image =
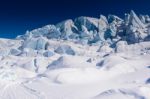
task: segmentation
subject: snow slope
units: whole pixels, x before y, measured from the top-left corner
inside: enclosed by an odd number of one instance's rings
[[[148,30],[149,28],[148,24],[150,23],[148,16],[137,16],[133,10],[131,13],[125,15],[125,19],[122,19],[114,15],[109,15],[107,18],[101,14],[100,19],[96,18],[86,17],[80,17],[73,20],[70,19],[57,24],[58,25],[48,25],[41,28],[30,31],[27,31],[27,33],[14,39],[0,39],[0,99],[150,99],[150,47],[149,34]]]

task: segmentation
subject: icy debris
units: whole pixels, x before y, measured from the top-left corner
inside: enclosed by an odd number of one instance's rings
[[[47,41],[46,39],[42,37],[37,37],[39,38],[33,38],[25,40],[22,46],[22,48],[30,48],[35,50],[39,50],[44,49],[45,50],[46,49]]]
[[[59,54],[62,54],[75,55],[75,51],[70,47],[72,46],[66,45],[61,45],[56,49],[53,51]]]
[[[24,48],[20,56],[28,57],[32,57],[37,56],[37,51],[34,50],[30,48]]]
[[[15,55],[16,56],[21,54],[22,52],[18,49],[11,49],[10,52],[11,55]]]
[[[68,64],[66,63],[67,61],[66,57],[62,57],[64,56],[60,57],[56,60],[51,63],[47,68],[52,69],[50,68],[55,68],[68,67]]]
[[[150,66],[147,66],[147,68],[150,68]]]
[[[75,38],[72,36],[76,36],[74,35],[78,33],[78,29],[74,24],[74,22],[70,19],[71,20],[67,20],[60,23],[55,26],[60,30],[61,34],[62,32],[61,37],[61,38],[66,39],[70,39]]]
[[[126,40],[129,44],[141,42],[147,40],[149,41],[149,32],[150,20],[149,16],[145,15],[143,15],[137,16],[135,12],[133,10],[129,13],[131,14],[126,14],[124,20],[114,15],[109,15],[108,18],[102,15],[100,15],[100,18],[86,17],[82,16],[77,18],[74,20],[69,19],[59,23],[55,25],[47,25],[41,28],[36,29],[31,31],[27,31],[27,32],[25,35],[17,37],[24,40],[26,40],[29,38],[37,38],[41,36],[45,37],[49,39],[55,39],[59,40],[61,39],[63,40],[76,41],[81,44],[101,44],[97,42],[100,42],[107,41],[107,39],[110,39],[112,44],[114,39],[121,40]]]
[[[59,39],[61,35],[61,33],[55,26],[51,26],[53,27],[49,30],[47,35],[44,35],[49,39]]]
[[[129,16],[128,23],[129,21],[127,28],[126,33],[127,31],[127,37],[126,37],[128,42],[131,43],[137,43],[144,40],[144,38],[148,36],[148,34],[144,32],[146,31],[145,24],[143,24],[139,18],[135,13],[136,12],[132,11],[131,12]]]
[[[44,57],[36,57],[33,62],[34,62],[35,70],[35,72],[40,74],[46,71],[47,69],[47,67],[49,63],[48,59],[47,59]]]
[[[25,35],[23,36],[19,36],[16,38],[20,39],[24,39],[25,40],[29,38],[36,38],[42,36],[49,38],[47,39],[58,38],[56,39],[60,38],[61,33],[60,32],[54,25],[47,25],[41,28],[35,29],[31,31],[27,31]]]
[[[93,61],[90,57],[87,61],[87,62],[91,63]]]
[[[39,50],[44,49],[45,51],[47,42],[45,39],[41,38],[40,37],[37,41],[36,48],[36,50]]]
[[[54,55],[54,53],[50,51],[45,51],[43,54],[44,57],[50,57]]]
[[[108,26],[108,22],[105,16],[101,15],[100,14],[100,18],[98,22],[98,32],[100,40],[105,41],[105,37],[104,39],[105,35],[106,30],[107,32]]]
[[[146,81],[146,84],[150,84],[150,79],[149,77]]]
[[[99,48],[97,51],[98,52],[109,53],[113,52],[113,49],[109,46],[111,45],[106,42],[103,42],[103,43]]]
[[[110,23],[114,22],[118,24],[115,25],[121,25],[122,24],[124,20],[118,17],[119,16],[112,15],[108,15],[108,22]]]
[[[96,62],[96,66],[101,67],[103,67],[104,63],[104,60],[101,61],[97,63]]]
[[[76,18],[74,22],[75,22],[75,24],[79,29],[80,31],[81,29],[82,24],[83,25],[89,30],[93,30],[97,28],[98,26],[98,19],[97,18],[87,17],[81,16],[83,17]]]
[[[92,63],[96,61],[98,59],[96,58],[90,58],[85,61],[87,62]]]
[[[129,25],[132,25],[137,28],[145,28],[145,26],[141,21],[134,11],[132,9],[129,16],[129,20],[127,21],[129,21]]]
[[[116,36],[119,35],[120,31],[123,31],[122,27],[121,27],[124,21],[122,21],[124,20],[114,15],[109,15],[108,18],[109,25],[107,26],[109,26],[104,36],[107,41],[108,38],[111,39],[118,37]]]

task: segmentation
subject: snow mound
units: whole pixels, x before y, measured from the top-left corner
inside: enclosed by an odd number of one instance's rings
[[[85,61],[87,60],[81,57],[75,56],[70,56],[64,55],[66,56],[62,56],[60,57],[56,60],[51,63],[47,68],[49,69],[53,69],[56,68],[54,69],[63,68],[86,68],[91,67],[94,65],[87,62]]]
[[[110,90],[103,92],[102,93],[98,95],[94,98],[92,99],[121,99],[119,98],[124,99],[145,99],[145,97],[141,95],[140,95],[137,93],[133,91],[124,89],[119,89],[117,90]]]
[[[116,54],[112,54],[114,55],[111,55],[105,58],[101,61],[98,63],[101,63],[102,66],[100,66],[108,69],[110,69],[112,65],[113,66],[114,66],[118,64],[123,63],[126,61],[125,59]]]
[[[93,68],[87,68],[83,69],[77,68],[79,69],[75,68],[69,68],[67,69],[60,69],[52,70],[46,73],[47,76],[48,74],[48,78],[55,80],[53,81],[55,82],[63,84],[83,84],[94,83],[101,80],[105,79],[109,79],[108,78],[104,78],[102,77],[108,73],[106,72],[101,72],[97,69]]]
[[[105,70],[113,72],[116,74],[124,73],[135,72],[136,70],[136,68],[134,64],[130,63],[129,64],[125,58],[120,56],[116,54],[112,55],[107,56],[109,57],[103,58],[105,59],[97,63],[97,66],[100,67]]]

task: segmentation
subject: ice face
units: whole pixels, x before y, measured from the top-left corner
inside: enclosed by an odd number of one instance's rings
[[[74,24],[74,22],[70,19],[71,20],[67,20],[60,23],[55,26],[60,30],[61,34],[62,32],[61,37],[61,38],[66,39],[71,39],[70,36],[71,36],[78,33],[78,29],[77,28]]]
[[[130,14],[130,18],[129,19],[130,23],[129,24],[134,26],[135,27],[140,28],[144,28],[145,26],[141,21],[138,16],[137,16],[133,10],[131,10]]]
[[[142,22],[138,16],[136,15],[134,11],[131,11],[130,15],[129,16],[127,22],[128,20],[128,25],[126,30],[127,34],[127,41],[130,43],[137,43],[144,40],[144,38],[148,36],[148,35],[149,34],[144,32],[148,29],[145,28],[145,24],[143,23]]]
[[[75,55],[75,51],[71,48],[71,46],[66,45],[62,45],[58,47],[55,51],[56,53],[61,54],[62,54]]]
[[[146,84],[150,84],[150,79],[149,77],[146,81]]]
[[[47,25],[41,28],[36,29],[31,31],[27,31],[27,33],[26,34],[22,36],[18,36],[18,38],[26,40],[24,39],[28,38],[36,38],[41,36],[45,37],[49,39],[65,40],[74,41],[78,42],[82,44],[96,44],[99,42],[104,42],[110,39],[112,44],[114,39],[121,40],[125,40],[130,44],[141,42],[145,40],[150,40],[148,39],[149,33],[149,28],[150,19],[148,15],[142,15],[138,16],[132,9],[130,13],[125,15],[125,19],[121,19],[120,17],[113,15],[108,15],[108,19],[106,16],[100,15],[100,18],[86,17],[84,16],[73,19],[75,20],[70,19],[66,20],[55,25]],[[33,46],[32,43],[31,46]]]
[[[10,52],[11,55],[16,55],[16,56],[21,54],[21,51],[18,49],[11,49]]]
[[[32,38],[25,40],[22,46],[22,48],[30,48],[35,50],[39,50],[44,49],[45,50],[46,49],[46,45],[47,43],[46,39],[43,38],[43,37],[40,37],[36,38]]]
[[[48,57],[50,57],[54,55],[54,53],[50,51],[47,51],[43,53],[43,56]]]

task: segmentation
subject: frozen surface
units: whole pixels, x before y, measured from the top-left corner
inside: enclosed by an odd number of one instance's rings
[[[19,36],[15,40],[7,39],[0,39],[0,99],[150,99],[150,42],[147,38],[149,37],[149,26],[150,20],[149,16],[137,16],[133,10],[131,13],[126,15],[125,19],[122,19],[114,15],[109,15],[107,18],[101,14],[100,19],[96,18],[86,17],[80,17],[73,20],[70,19],[59,23],[56,25],[48,25],[41,28],[30,31],[27,31],[25,35]]]
[[[48,40],[50,46],[48,50],[32,50],[37,54],[30,54],[30,56],[26,55],[23,56],[18,54],[21,50],[13,50],[10,54],[6,55],[5,54],[0,57],[0,99],[61,99],[150,99],[150,80],[149,82],[150,77],[149,72],[150,74],[150,68],[149,70],[150,62],[149,60],[150,56],[149,49],[150,42],[143,42],[136,44],[129,45],[123,42],[118,43],[115,49],[111,48],[110,47],[111,51],[106,50],[106,52],[98,46],[92,46],[76,44],[71,42],[62,41]],[[65,53],[61,54],[55,53],[55,49],[59,47],[61,43],[63,45],[68,45],[74,49],[75,55],[69,55]],[[124,44],[128,50],[121,49],[120,44]],[[110,48],[107,45],[106,49]],[[19,46],[18,44],[13,46]],[[22,49],[22,53],[25,51]],[[117,52],[115,51],[117,48]]]

